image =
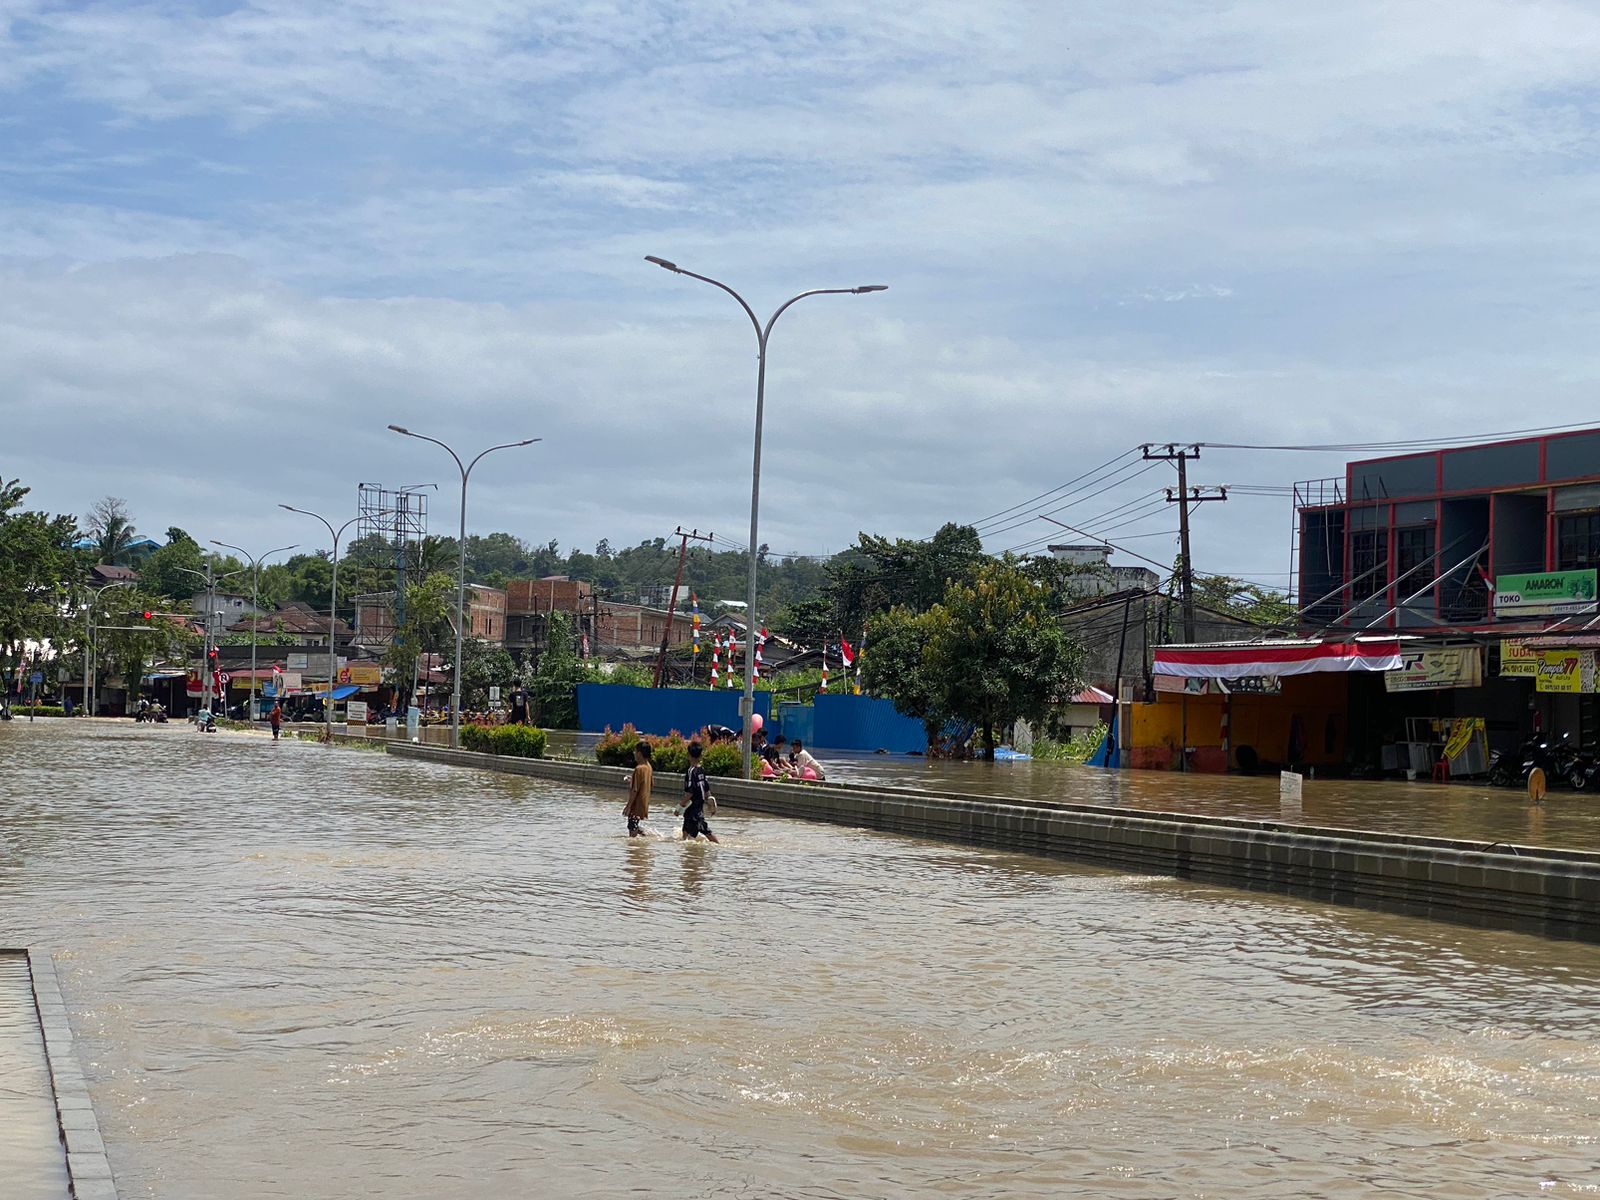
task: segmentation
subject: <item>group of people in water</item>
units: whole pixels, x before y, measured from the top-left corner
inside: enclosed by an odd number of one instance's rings
[[[702,836],[714,843],[719,841],[706,820],[707,813],[716,814],[716,802],[710,791],[709,777],[702,764],[703,745],[696,739],[687,746],[688,766],[684,776],[683,801],[674,811],[682,815],[682,840],[691,841]],[[653,748],[642,740],[635,746],[635,766],[629,780],[629,796],[624,811],[629,837],[643,837],[651,835],[642,823],[648,818],[653,786]]]
[[[702,836],[712,843],[719,842],[705,818],[716,813],[716,801],[711,792],[709,777],[702,764],[704,748],[698,738],[687,746],[688,765],[683,781],[683,800],[674,810],[674,815],[682,815],[681,839],[688,842]],[[752,736],[752,748],[761,761],[762,779],[795,779],[805,781],[823,781],[827,778],[822,767],[798,738],[791,743],[781,733],[769,744],[764,729],[756,728]],[[653,749],[647,742],[641,741],[635,745],[635,766],[629,779],[629,795],[624,811],[629,838],[650,836],[650,832],[643,824],[649,815],[654,780]],[[737,736],[732,730],[715,729],[711,735],[714,739]]]

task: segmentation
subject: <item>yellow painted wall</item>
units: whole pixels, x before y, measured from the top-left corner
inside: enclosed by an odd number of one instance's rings
[[[1336,763],[1344,758],[1348,728],[1348,677],[1340,673],[1285,677],[1280,696],[1233,695],[1230,746],[1251,745],[1264,761],[1287,762],[1292,721],[1299,716],[1302,732],[1302,762],[1315,765]],[[1185,734],[1185,696],[1158,692],[1155,703],[1131,705],[1129,759],[1136,765],[1157,766],[1168,756],[1174,763],[1180,746],[1220,750],[1222,743],[1222,719],[1229,697],[1209,695],[1187,697],[1187,730]]]

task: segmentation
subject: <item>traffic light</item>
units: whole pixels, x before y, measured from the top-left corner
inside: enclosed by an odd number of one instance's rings
[[[209,657],[214,663],[218,656],[218,650],[215,646],[209,649]]]
[[[154,613],[149,610],[143,610],[141,615],[145,621],[149,621],[153,619]]]

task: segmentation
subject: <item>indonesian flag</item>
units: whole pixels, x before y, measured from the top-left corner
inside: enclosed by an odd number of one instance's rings
[[[821,681],[819,691],[824,692],[828,691],[828,681],[829,677],[827,657],[825,643],[824,645],[822,655]]]
[[[852,666],[855,658],[855,653],[849,642],[841,636],[840,643],[840,657],[846,670]]]
[[[1260,642],[1162,646],[1154,648],[1153,674],[1189,678],[1237,679],[1247,676],[1401,670],[1403,663],[1399,640],[1379,637],[1327,642],[1302,639],[1264,640]]]

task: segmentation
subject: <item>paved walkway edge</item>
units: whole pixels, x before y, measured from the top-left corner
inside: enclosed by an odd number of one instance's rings
[[[65,1148],[69,1176],[74,1200],[118,1200],[116,1187],[78,1057],[66,1007],[60,991],[53,957],[44,951],[30,949],[28,959],[36,1008],[40,1019],[62,1141]]]
[[[714,787],[720,804],[735,808],[1013,850],[1150,874],[1166,874],[1202,882],[1276,892],[1435,919],[1600,943],[1600,854],[1540,847],[1494,846],[1436,838],[1134,810],[1010,800],[903,788],[778,784],[718,778]],[[576,762],[511,758],[391,741],[386,752],[401,757],[576,783],[595,788],[623,788],[625,770]]]

